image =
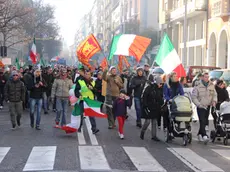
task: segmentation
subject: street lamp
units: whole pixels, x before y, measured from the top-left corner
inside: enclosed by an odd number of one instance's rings
[[[187,43],[186,45],[187,41],[187,0],[184,0],[185,4],[185,8],[184,23],[184,35],[183,33],[184,37],[183,39],[184,43],[184,46],[182,60],[182,64],[186,65],[187,55]]]

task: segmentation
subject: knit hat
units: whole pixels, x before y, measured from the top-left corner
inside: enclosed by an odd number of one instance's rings
[[[141,67],[137,67],[136,71],[142,70],[143,72],[143,68]]]
[[[109,71],[110,73],[112,69],[116,69],[116,67],[115,66],[111,66],[109,69]]]
[[[164,82],[163,81],[161,77],[160,76],[156,76],[155,78],[155,82],[156,84],[160,84]]]
[[[11,76],[18,75],[18,72],[15,70],[11,72]]]

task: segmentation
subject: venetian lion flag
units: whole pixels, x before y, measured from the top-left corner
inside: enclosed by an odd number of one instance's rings
[[[101,107],[103,103],[98,101],[89,99],[90,98],[85,98],[84,101],[84,114],[85,116],[94,117],[103,118],[107,118],[107,115],[101,112]]]
[[[141,59],[144,53],[149,45],[151,41],[151,39],[144,37],[132,34],[120,34],[122,35],[118,35],[114,36],[112,43],[111,49],[110,50],[110,54],[108,60],[111,60],[114,55],[133,56],[136,58],[136,59],[138,63]]]
[[[91,66],[89,64],[89,59],[98,52],[101,51],[101,48],[98,42],[92,33],[91,35],[90,35],[78,46],[77,51],[77,56],[80,62],[85,65],[87,66]]]
[[[178,55],[174,47],[167,34],[165,34],[162,42],[160,48],[156,57],[156,62],[164,71],[167,74],[171,73],[172,71],[176,72],[178,77],[186,76],[186,74],[184,68]]]
[[[33,64],[36,64],[37,59],[36,61],[37,54],[36,51],[35,38],[34,39],[31,49],[30,54],[30,58]]]

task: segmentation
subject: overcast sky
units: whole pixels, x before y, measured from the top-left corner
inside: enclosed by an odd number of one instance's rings
[[[68,46],[72,45],[74,42],[74,36],[79,25],[79,22],[82,17],[89,12],[92,6],[94,0],[44,0],[45,3],[48,3],[54,6],[55,6],[56,10],[55,12],[55,16],[61,29],[61,34],[64,38]]]

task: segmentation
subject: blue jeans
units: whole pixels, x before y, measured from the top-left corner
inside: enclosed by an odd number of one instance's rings
[[[37,104],[37,110],[36,123],[36,127],[39,127],[41,118],[42,101],[42,99],[35,99],[31,98],[30,101],[30,113],[31,125],[34,125],[34,119],[35,107]]]
[[[141,105],[140,98],[134,97],[135,108],[136,112],[137,122],[140,122],[141,120]]]
[[[66,117],[68,105],[68,99],[64,99],[58,98],[56,100],[56,107],[57,111],[56,116],[56,120],[54,120],[58,123],[60,122],[60,118],[62,115],[61,122],[61,126],[66,125]]]

